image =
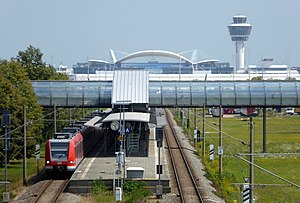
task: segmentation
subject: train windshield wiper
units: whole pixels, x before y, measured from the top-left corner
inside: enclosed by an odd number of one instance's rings
[[[65,156],[65,153],[63,153],[57,158],[59,159],[64,156]]]

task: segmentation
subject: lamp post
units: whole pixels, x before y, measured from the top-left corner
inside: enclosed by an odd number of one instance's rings
[[[89,60],[87,65],[88,65],[87,69],[88,67],[88,76],[87,80],[89,81]]]
[[[179,63],[179,81],[181,81],[181,55],[179,59],[180,60]]]
[[[123,177],[123,181],[125,181],[125,164],[126,160],[125,160],[126,155],[125,142],[126,141],[125,134],[125,105],[129,105],[131,102],[131,100],[119,100],[115,102],[119,105],[120,113],[120,124],[119,133],[121,133],[121,138],[120,142],[119,155],[122,155],[123,159],[122,163],[121,161],[120,164],[119,169],[122,170],[121,164],[122,166],[123,164],[123,172],[124,170]],[[122,121],[121,115],[122,113],[122,108],[123,110],[123,124]],[[123,183],[121,186],[121,193],[123,189]],[[126,109],[128,109],[127,107]]]

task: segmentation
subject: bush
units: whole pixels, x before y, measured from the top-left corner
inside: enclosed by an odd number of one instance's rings
[[[103,193],[104,191],[104,193],[108,191],[108,187],[105,184],[101,178],[97,180],[95,180],[93,181],[92,188],[92,192],[95,194]]]
[[[145,188],[146,184],[146,183],[139,181],[126,181],[124,184],[124,191],[126,194],[126,202],[135,202],[151,195],[151,192],[149,191]]]

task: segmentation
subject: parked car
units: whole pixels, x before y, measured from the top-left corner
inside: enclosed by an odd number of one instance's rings
[[[295,109],[291,107],[287,107],[286,109],[286,113],[292,115],[295,113]]]

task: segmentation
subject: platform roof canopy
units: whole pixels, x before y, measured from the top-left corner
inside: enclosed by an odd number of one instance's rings
[[[126,113],[121,113],[121,116],[120,113],[113,113],[107,116],[103,121],[104,122],[109,122],[117,120],[117,121],[120,120],[121,117],[122,121],[124,116],[125,121],[130,121],[147,122],[147,124],[150,120],[150,113],[132,112],[124,112]]]

